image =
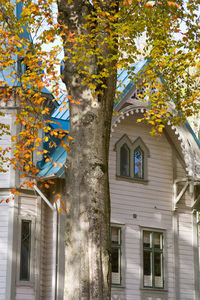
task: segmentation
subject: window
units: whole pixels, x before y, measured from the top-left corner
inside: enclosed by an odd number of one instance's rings
[[[161,232],[157,232],[144,230],[143,233],[143,285],[144,287],[153,288],[164,288],[164,267],[163,246],[163,233]]]
[[[123,144],[120,150],[120,173],[123,177],[124,176],[128,177],[130,174],[130,151],[127,145],[128,144]]]
[[[113,226],[111,228],[111,262],[112,280],[112,284],[117,285],[121,285],[121,270],[122,266],[121,259],[122,255],[121,251],[121,247],[122,237],[121,239],[122,232],[121,227]]]
[[[116,161],[117,176],[124,178],[130,179],[134,179],[141,182],[147,180],[148,171],[147,169],[148,167],[147,160],[149,156],[149,150],[140,137],[139,137],[132,143],[126,134],[116,143],[115,147],[117,154],[117,163]]]
[[[27,281],[31,280],[30,279],[30,270],[31,244],[31,221],[29,220],[21,220],[21,241],[20,260],[20,280]]]
[[[35,217],[33,217],[29,215],[24,215],[22,216],[18,216],[18,242],[17,269],[17,278],[16,278],[18,287],[19,286],[33,286],[35,283],[35,261],[36,263],[35,256],[35,251],[37,248],[37,243],[35,243]]]
[[[134,150],[134,178],[136,178],[143,179],[144,177],[144,152],[142,150],[140,146],[138,147]]]

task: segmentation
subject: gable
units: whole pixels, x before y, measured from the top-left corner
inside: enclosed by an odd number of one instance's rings
[[[185,123],[178,126],[172,126],[169,124],[165,127],[165,131],[167,135],[169,135],[172,141],[174,146],[184,161],[186,166],[187,175],[196,178],[200,178],[200,144],[198,139],[197,139],[188,122]],[[117,109],[112,121],[112,125],[111,132],[113,132],[120,122],[131,115],[140,114],[140,119],[144,113],[148,110],[148,102],[139,101],[137,98],[137,89],[134,85],[127,95],[125,100],[124,98],[121,103],[118,105]]]

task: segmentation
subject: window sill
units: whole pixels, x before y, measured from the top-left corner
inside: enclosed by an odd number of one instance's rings
[[[34,281],[33,280],[31,281],[19,280],[16,282],[16,286],[20,286],[18,287],[23,286],[30,287],[34,287]]]
[[[150,288],[146,287],[148,288],[142,287],[144,288],[140,288],[140,290],[145,291],[160,292],[168,293],[166,292],[168,292],[168,290],[164,288],[165,289],[161,288]]]
[[[118,180],[132,182],[144,184],[148,184],[149,180],[145,179],[140,179],[129,177],[122,176],[116,175],[116,179]]]
[[[125,285],[124,284],[120,285],[116,284],[112,284],[111,286],[111,290],[113,288],[121,289],[119,288],[124,289],[125,289]]]

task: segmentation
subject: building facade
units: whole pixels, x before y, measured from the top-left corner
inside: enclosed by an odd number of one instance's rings
[[[175,127],[169,124],[160,136],[151,136],[149,124],[138,123],[137,119],[141,117],[147,108],[146,104],[137,100],[137,86],[128,82],[120,100],[116,105],[112,125],[112,133],[110,141],[109,166],[109,172],[111,203],[111,226],[112,300],[199,300],[199,260],[198,223],[199,207],[200,159],[199,142],[194,135],[188,123]],[[19,186],[20,182],[19,172],[5,165],[8,171],[0,176],[0,300],[63,300],[64,278],[67,274],[64,265],[65,249],[64,245],[65,213],[58,214],[59,203],[55,203],[51,190],[47,191],[41,190],[40,186],[36,184],[34,190],[26,189],[19,190],[19,195],[15,195],[13,201],[11,193],[12,188]],[[50,155],[52,160],[40,162],[40,172],[37,177],[55,180],[54,189],[56,193],[65,194],[64,164],[67,154],[64,148],[60,144]],[[17,104],[13,101],[1,108],[5,114],[0,121],[10,125],[11,134],[16,135],[19,130],[14,123],[12,115],[17,108]],[[65,110],[61,111],[59,105],[52,114],[52,119],[58,121],[66,129],[69,125],[69,113]],[[0,141],[1,147],[12,146],[11,136],[3,136]],[[136,65],[137,72],[144,67],[145,61]],[[123,71],[119,76],[121,81],[126,80],[126,75]]]

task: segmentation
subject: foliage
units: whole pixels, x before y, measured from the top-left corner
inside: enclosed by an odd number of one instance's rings
[[[161,132],[168,121],[175,124],[179,123],[199,109],[199,95],[200,50],[199,37],[200,32],[199,23],[199,0],[184,0],[170,1],[125,0],[111,1],[106,0],[80,1],[67,0],[65,5],[73,8],[75,2],[84,4],[84,8],[87,12],[81,25],[69,30],[64,21],[64,9],[60,8],[60,13],[57,20],[54,8],[56,4],[54,0],[24,0],[21,15],[16,18],[15,9],[20,2],[1,0],[0,5],[0,65],[1,73],[7,75],[1,82],[0,94],[2,103],[8,103],[15,98],[19,107],[15,114],[16,122],[21,128],[17,136],[11,136],[14,143],[13,156],[9,163],[22,171],[21,176],[28,176],[34,179],[38,171],[32,159],[33,154],[42,155],[48,160],[48,151],[41,148],[42,140],[49,141],[51,136],[57,136],[61,138],[67,133],[51,129],[49,118],[49,109],[46,98],[43,92],[44,87],[49,88],[54,96],[54,102],[62,92],[59,83],[60,77],[57,71],[60,64],[59,54],[63,47],[54,44],[57,37],[62,38],[65,51],[65,68],[68,62],[73,63],[81,78],[81,83],[91,89],[93,97],[91,101],[95,104],[99,96],[103,94],[107,88],[106,79],[118,69],[125,68],[129,70],[131,80],[138,81],[138,86],[145,86],[145,92],[140,95],[141,101],[149,101],[149,109],[144,117],[153,127],[152,132]],[[134,74],[134,64],[142,54],[149,61],[144,71],[136,78]],[[137,39],[145,34],[146,38],[145,46],[141,50],[137,46]],[[0,159],[4,158],[8,149],[0,149]],[[2,134],[7,133],[8,129],[2,124],[0,128]],[[52,44],[51,50],[45,51],[44,44]],[[72,99],[69,94],[69,100],[79,103],[79,99]],[[42,128],[46,134],[43,139],[41,135]],[[116,101],[119,100],[120,95],[116,93]],[[33,181],[27,182],[28,186],[32,186]]]
[[[145,118],[153,127],[152,132],[161,132],[167,121],[176,124],[183,122],[185,118],[195,113],[199,108],[199,54],[199,1],[143,1],[135,0],[114,2],[106,1],[98,1],[94,0],[90,6],[82,32],[73,31],[71,43],[64,37],[66,55],[65,60],[71,59],[76,64],[79,71],[83,78],[83,84],[88,84],[93,91],[94,99],[97,94],[102,94],[106,88],[105,81],[110,75],[118,69],[125,68],[129,70],[131,79],[137,82],[138,78],[134,78],[134,64],[137,60],[137,57],[142,55],[149,61],[145,72],[139,75],[138,86],[145,87],[144,93],[140,95],[141,100],[148,99],[150,103],[148,112],[146,113]],[[146,45],[142,50],[138,49],[136,40],[146,32]],[[97,71],[92,70],[90,65],[91,59],[95,59]],[[107,55],[106,50],[110,49],[111,54]],[[120,96],[116,94],[116,102]],[[111,63],[116,61],[116,65]]]
[[[7,162],[15,168],[18,168],[21,172],[21,177],[28,177],[21,186],[26,185],[32,188],[38,169],[33,160],[33,155],[39,156],[44,155],[46,161],[49,160],[47,150],[40,148],[43,141],[49,141],[49,148],[54,146],[53,142],[50,142],[51,136],[62,138],[66,133],[60,130],[59,132],[51,128],[48,103],[44,88],[49,88],[54,95],[53,101],[57,100],[59,95],[62,91],[58,85],[59,77],[57,69],[60,65],[60,61],[57,56],[61,50],[61,46],[54,46],[48,51],[43,50],[44,44],[53,43],[55,39],[59,34],[59,25],[53,21],[52,1],[44,1],[35,2],[29,1],[24,1],[20,17],[16,15],[16,4],[20,10],[22,4],[6,1],[1,1],[0,6],[1,9],[0,20],[1,41],[0,46],[0,67],[2,76],[0,93],[1,99],[1,108],[9,106],[13,100],[18,108],[15,114],[15,123],[20,129],[16,136],[12,136],[12,140],[14,148],[12,158]],[[8,134],[9,129],[2,124],[1,127],[1,135]],[[0,149],[3,158],[10,148]],[[40,25],[45,22],[44,31]],[[46,136],[42,137],[42,129]]]

